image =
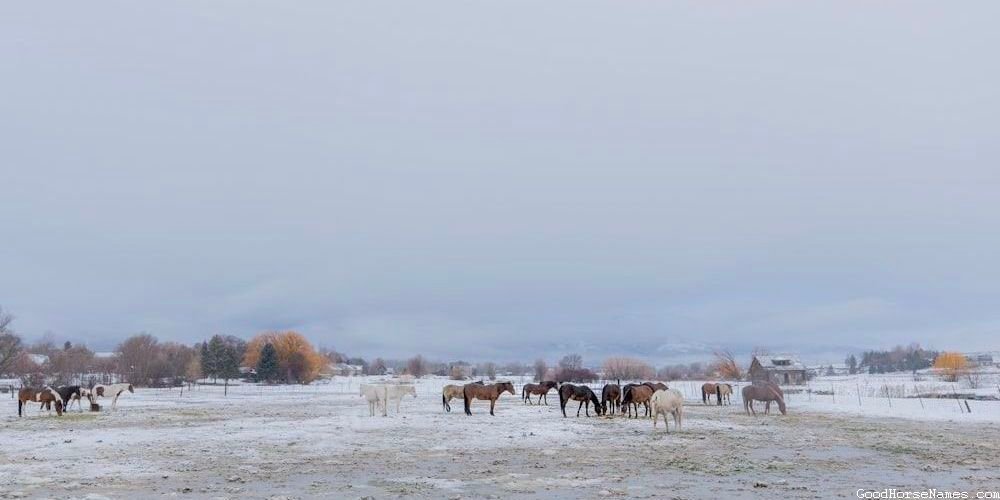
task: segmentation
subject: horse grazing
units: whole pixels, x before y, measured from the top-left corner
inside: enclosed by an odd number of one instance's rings
[[[63,399],[56,390],[46,385],[43,389],[31,388],[23,388],[18,391],[18,415],[20,418],[23,414],[23,410],[28,402],[36,402],[41,403],[40,410],[48,403],[54,402],[57,416],[61,416],[63,412],[64,406]]]
[[[91,390],[92,400],[98,397],[110,397],[113,399],[111,409],[115,410],[119,396],[126,391],[130,393],[135,393],[134,388],[132,384],[128,383],[117,383],[119,384],[103,385],[95,385]]]
[[[677,428],[680,431],[683,412],[683,396],[677,389],[670,389],[668,390],[657,390],[652,396],[650,402],[654,424],[654,430],[657,426],[658,416],[662,413],[667,433],[669,433],[669,426],[667,416],[668,413],[672,414]]]
[[[623,391],[622,405],[627,407],[628,415],[631,418],[633,406],[635,410],[635,418],[638,418],[638,404],[644,404],[645,408],[644,416],[650,416],[650,410],[649,401],[654,391],[649,387],[642,384],[628,384]]]
[[[544,381],[539,384],[524,384],[522,391],[522,398],[524,403],[531,404],[531,396],[535,395],[539,396],[538,404],[542,404],[543,397],[547,406],[547,394],[551,389],[556,388],[557,384],[555,381]]]
[[[580,403],[578,407],[577,417],[579,417],[580,409],[586,406],[586,416],[589,416],[589,408],[591,403],[594,405],[597,415],[602,415],[603,407],[595,394],[588,386],[565,383],[559,387],[560,404],[564,417],[567,417],[565,409],[567,404],[570,400],[579,401]]]
[[[742,395],[744,408],[748,416],[752,413],[756,415],[753,405],[754,400],[765,402],[765,414],[768,414],[771,401],[777,402],[779,409],[782,415],[786,415],[786,408],[782,392],[775,384],[770,383],[766,383],[761,385],[750,385],[742,388]]]
[[[380,407],[382,408],[382,415],[387,417],[387,410],[385,402],[387,401],[387,385],[360,384],[359,391],[359,395],[365,398],[368,403],[371,417],[375,417],[375,410]]]
[[[621,389],[619,385],[610,383],[605,385],[602,389],[601,406],[605,415],[609,414],[614,416],[616,409],[620,410],[621,400]]]
[[[390,401],[396,400],[397,414],[400,414],[400,406],[403,396],[409,394],[416,398],[417,396],[415,385],[401,384],[399,385],[390,385],[386,386],[386,406]]]
[[[77,402],[80,410],[82,413],[82,397],[86,396],[86,397],[90,398],[88,389],[83,389],[79,386],[62,386],[55,389],[59,394],[64,404],[63,411],[68,411],[75,400]],[[47,401],[41,404],[47,410],[51,410],[52,401]]]
[[[464,407],[466,415],[472,416],[470,406],[473,399],[490,400],[490,415],[493,416],[496,401],[503,392],[508,392],[512,395],[516,395],[512,382],[499,382],[501,383],[490,384],[474,383],[466,384],[463,388]]]
[[[716,384],[717,403],[721,406],[724,400],[727,404],[731,404],[731,395],[733,391],[732,385],[725,383]]]
[[[668,390],[668,386],[661,382],[644,382],[640,385],[645,385],[654,391],[661,390]]]
[[[711,396],[717,393],[717,383],[708,382],[703,384],[701,388],[702,398],[703,404],[710,404]]]

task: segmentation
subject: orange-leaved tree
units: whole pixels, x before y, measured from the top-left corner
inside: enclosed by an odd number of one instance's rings
[[[968,366],[965,356],[957,352],[943,352],[935,359],[933,367],[946,381],[954,382],[967,370]]]
[[[317,378],[327,362],[326,358],[317,352],[304,336],[294,331],[284,332],[266,332],[257,335],[249,342],[243,362],[244,366],[255,368],[260,360],[262,348],[269,343],[273,345],[277,353],[280,377],[287,382],[309,383]]]

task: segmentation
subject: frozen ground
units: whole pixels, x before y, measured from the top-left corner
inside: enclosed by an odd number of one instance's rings
[[[923,410],[923,419],[894,399],[893,406],[873,396],[851,406],[823,400],[831,396],[790,394],[789,416],[745,416],[737,399],[731,407],[704,406],[690,394],[683,431],[654,434],[649,420],[562,417],[554,394],[546,406],[523,406],[519,398],[505,395],[492,418],[486,402],[476,402],[472,417],[465,416],[458,401],[450,414],[442,411],[439,388],[446,380],[420,380],[418,399],[404,399],[401,415],[369,418],[366,405],[357,395],[358,379],[305,388],[238,386],[224,399],[218,386],[186,392],[141,389],[122,398],[117,412],[71,413],[61,418],[42,416],[33,408],[25,419],[17,419],[14,399],[0,423],[0,497],[104,497],[267,498],[392,498],[406,496],[429,498],[560,498],[564,497],[695,498],[727,496],[852,497],[858,488],[927,488],[1000,491],[1000,402],[974,401],[972,414],[959,413],[956,400],[922,401],[951,406]],[[691,393],[695,385],[676,384]]]

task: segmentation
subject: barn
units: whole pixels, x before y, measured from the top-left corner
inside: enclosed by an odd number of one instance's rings
[[[787,355],[776,355],[772,356],[754,356],[749,369],[751,381],[767,381],[783,385],[801,385],[807,381],[807,371],[805,366],[793,356]]]

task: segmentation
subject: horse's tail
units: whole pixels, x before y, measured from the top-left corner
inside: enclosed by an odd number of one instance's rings
[[[703,404],[707,404],[707,394],[705,389],[703,385],[702,390],[701,388]]]
[[[463,392],[464,408],[466,415],[470,415],[471,416],[470,402],[470,397],[468,393],[468,389],[466,388]]]
[[[721,406],[722,405],[721,394],[721,384],[720,384],[716,386],[717,404]]]
[[[22,415],[23,401],[19,396],[18,401],[18,416],[21,417]]]
[[[443,393],[442,396],[442,403],[443,409],[447,410],[447,400],[445,395]]]
[[[526,400],[528,396],[527,385],[526,383],[525,386],[522,387],[522,401]]]

